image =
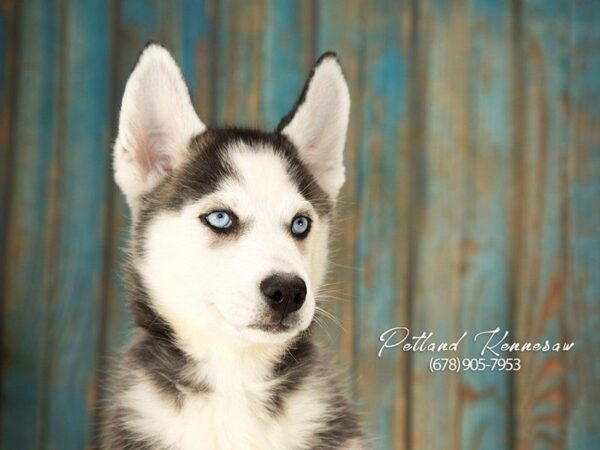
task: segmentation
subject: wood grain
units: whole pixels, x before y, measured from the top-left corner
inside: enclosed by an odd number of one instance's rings
[[[215,1],[205,0],[183,0],[181,4],[179,15],[180,19],[178,29],[180,34],[179,43],[176,47],[178,60],[191,93],[197,113],[204,123],[210,124],[213,120],[214,104],[213,88],[214,88],[217,61],[214,53],[215,45],[216,14],[217,7]]]
[[[56,2],[25,0],[19,4],[19,50],[17,62],[19,81],[16,96],[17,108],[14,114],[14,140],[15,150],[11,168],[12,176],[11,195],[6,237],[7,259],[2,307],[3,333],[2,376],[2,415],[0,447],[4,449],[21,448],[26,449],[42,447],[47,435],[47,407],[45,341],[49,314],[48,301],[52,288],[47,268],[52,265],[52,231],[55,227],[51,202],[52,171],[57,154],[57,116],[59,68],[59,12]]]
[[[265,33],[263,39],[263,58],[262,81],[260,85],[260,110],[267,129],[274,129],[282,118],[291,110],[304,85],[315,59],[313,44],[313,6],[311,2],[296,0],[271,0],[266,3],[265,20]]]
[[[514,340],[531,342],[560,341],[562,336],[562,306],[565,287],[565,257],[564,226],[567,152],[568,148],[568,122],[564,113],[564,99],[568,91],[568,51],[569,21],[564,20],[570,13],[566,2],[531,1],[525,3],[521,12],[523,29],[522,52],[525,59],[523,63],[523,144],[519,157],[520,213],[518,231],[521,237],[516,261],[518,269],[514,306]],[[565,389],[566,359],[562,354],[550,352],[515,354],[521,359],[523,368],[515,375],[515,402],[514,406],[515,447],[525,449],[548,448],[562,448],[565,443]]]
[[[511,41],[513,20],[509,1],[472,1],[465,12],[470,32],[466,63],[468,90],[462,100],[467,107],[468,137],[465,147],[463,190],[465,203],[462,220],[460,257],[461,299],[459,314],[460,332],[467,331],[470,335],[465,341],[459,356],[463,358],[480,358],[481,340],[473,341],[473,336],[478,332],[500,328],[503,332],[510,329],[509,270],[510,213],[514,181],[513,166],[514,128],[512,120],[513,105],[511,64],[513,47]],[[459,448],[507,448],[510,441],[510,420],[509,373],[487,370],[482,372],[464,371],[460,374],[458,393],[458,419],[460,423]]]
[[[462,230],[464,226],[467,203],[464,181],[467,176],[468,151],[471,135],[469,124],[469,112],[466,101],[468,93],[468,60],[471,30],[469,26],[467,4],[462,1],[447,2],[420,2],[418,40],[423,43],[422,72],[425,79],[421,92],[425,108],[421,126],[424,130],[419,149],[420,182],[419,202],[414,211],[416,218],[414,239],[418,239],[414,264],[414,291],[411,301],[411,327],[414,333],[434,332],[434,342],[457,340],[462,332],[460,313],[464,291],[461,274],[464,258]],[[429,358],[445,354],[418,353],[412,358],[411,413],[411,447],[459,449],[461,433],[459,402],[460,380],[456,372],[430,373]]]
[[[10,177],[10,170],[12,162],[12,148],[15,96],[15,89],[17,81],[16,65],[17,35],[17,5],[15,0],[2,0],[0,4],[0,125],[0,258],[5,258],[5,240],[8,215],[9,191],[11,182]],[[1,274],[0,279],[2,281],[5,274]],[[0,348],[2,333],[0,328]],[[4,263],[4,259],[0,259]]]
[[[17,76],[16,70],[17,58],[17,38],[18,24],[16,0],[2,0],[0,4],[0,149],[0,267],[6,267],[8,258],[6,253],[8,216],[10,200],[11,174],[13,154],[14,131],[14,113]],[[6,274],[3,270],[0,274],[0,312],[4,310],[3,306],[4,298],[4,287],[6,280]],[[0,315],[0,361],[5,361],[1,358],[4,353],[4,320]],[[2,411],[7,405],[0,401],[0,435],[2,432]],[[2,381],[3,373],[0,369],[0,387],[4,387]]]
[[[63,4],[61,39],[59,101],[57,114],[61,121],[59,128],[56,189],[53,193],[57,227],[53,235],[53,263],[48,272],[53,281],[49,302],[48,332],[45,338],[48,414],[46,419],[48,430],[44,444],[49,448],[83,448],[89,440],[95,402],[95,380],[101,305],[101,284],[103,277],[103,251],[106,232],[105,206],[108,195],[106,175],[109,164],[109,92],[110,76],[109,53],[110,49],[109,12],[105,1],[80,2],[71,1]]]
[[[569,51],[570,56],[569,73],[569,94],[563,108],[569,120],[570,145],[566,171],[568,183],[566,221],[566,272],[564,313],[565,321],[563,338],[577,343],[566,359],[566,393],[567,397],[564,446],[573,449],[598,447],[600,440],[600,369],[596,360],[600,352],[600,201],[600,53],[598,49],[600,41],[600,11],[595,1],[580,1],[572,3]]]
[[[214,124],[258,127],[266,125],[265,114],[261,107],[262,84],[264,69],[264,50],[267,0],[259,0],[248,2],[237,0],[225,0],[218,3],[218,29],[217,38],[218,46],[217,77],[214,94],[216,94]]]
[[[355,291],[354,352],[357,395],[366,413],[366,422],[376,448],[392,448],[394,433],[398,434],[395,448],[402,448],[402,438],[405,421],[404,356],[401,352],[391,352],[378,359],[379,334],[405,321],[407,300],[400,288],[405,282],[403,262],[407,246],[407,227],[403,215],[408,185],[402,181],[406,179],[408,147],[408,118],[407,101],[409,97],[409,61],[412,35],[411,10],[408,3],[391,11],[387,2],[372,2],[362,13],[364,73],[361,97],[368,100],[362,104],[360,144],[357,163],[356,202],[358,225],[355,248]]]

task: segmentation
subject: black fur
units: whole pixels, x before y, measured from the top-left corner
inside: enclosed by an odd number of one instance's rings
[[[133,365],[147,372],[159,390],[173,400],[177,406],[181,406],[186,393],[209,393],[211,388],[205,383],[196,382],[186,375],[189,371],[189,366],[195,366],[194,362],[189,361],[185,354],[171,341],[162,341],[148,336],[131,348],[130,354]]]
[[[313,437],[310,448],[322,450],[337,450],[344,448],[344,444],[353,439],[360,439],[363,435],[356,415],[344,395],[338,391],[337,385],[333,384],[331,389],[335,391],[333,399],[329,404],[329,414],[324,422],[320,431]]]
[[[313,376],[321,380],[325,380],[330,399],[328,413],[323,422],[321,428],[313,437],[310,444],[311,449],[327,450],[341,449],[340,445],[353,439],[362,437],[362,432],[356,415],[345,397],[339,389],[333,374],[326,369],[330,365],[324,360],[324,355],[320,354],[312,338],[312,326],[306,332],[299,336],[279,363],[273,367],[273,376],[280,381],[272,390],[268,409],[275,419],[283,412],[286,398],[292,393],[300,388],[307,378]]]
[[[175,172],[171,178],[158,189],[151,193],[150,200],[157,200],[157,196],[164,202],[166,193],[168,203],[174,208],[178,208],[188,200],[197,199],[215,190],[224,177],[235,177],[235,170],[227,163],[226,152],[229,146],[238,142],[242,142],[248,145],[250,151],[259,148],[269,147],[286,162],[288,172],[297,185],[300,192],[312,203],[319,214],[326,215],[330,212],[332,205],[331,200],[319,186],[301,160],[295,147],[286,137],[278,133],[271,133],[251,129],[231,128],[211,128],[192,140],[190,147],[191,156],[187,163],[179,170]],[[167,186],[168,193],[164,191]]]
[[[210,388],[207,384],[195,381],[187,375],[195,365],[176,344],[175,335],[170,325],[156,312],[152,306],[140,275],[132,265],[128,265],[126,269],[127,277],[127,285],[131,309],[137,326],[144,331],[140,339],[131,346],[128,352],[126,366],[140,369],[147,373],[155,384],[160,392],[164,394],[176,404],[180,405],[185,393],[210,393]]]
[[[187,202],[199,199],[215,191],[224,179],[236,177],[235,169],[227,162],[227,150],[230,145],[240,141],[247,144],[250,152],[257,148],[270,148],[286,162],[288,172],[298,187],[299,191],[313,206],[319,215],[324,216],[330,215],[333,207],[333,201],[318,185],[311,174],[299,158],[297,149],[286,137],[278,133],[263,132],[258,130],[234,128],[210,128],[192,140],[189,147],[190,156],[187,162],[168,176],[154,189],[143,197],[138,219],[134,227],[135,250],[138,255],[143,253],[144,242],[142,238],[148,222],[159,210],[175,210],[182,207]]]
[[[134,317],[137,326],[147,332],[150,336],[162,341],[174,341],[174,333],[171,327],[154,309],[150,303],[148,294],[140,275],[130,262],[124,266],[129,305]]]
[[[301,335],[288,350],[280,362],[275,365],[273,369],[273,379],[279,381],[272,390],[268,403],[266,406],[270,413],[275,417],[282,412],[285,398],[291,393],[299,388],[306,377],[310,375],[314,368],[316,349],[311,337],[311,327]]]

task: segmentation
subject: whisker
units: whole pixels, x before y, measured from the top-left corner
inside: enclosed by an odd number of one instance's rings
[[[327,318],[332,321],[331,322],[337,326],[342,330],[345,331],[345,330],[341,322],[332,314],[322,308],[317,306],[316,311],[321,314],[323,318]]]
[[[325,333],[330,341],[333,342],[333,339],[327,328],[319,316],[315,316],[315,322]]]

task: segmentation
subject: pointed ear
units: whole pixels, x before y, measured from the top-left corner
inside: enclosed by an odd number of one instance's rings
[[[126,85],[121,106],[118,135],[114,150],[114,162],[115,180],[125,195],[131,208],[135,208],[141,196],[157,185],[159,181],[176,169],[185,159],[191,138],[203,132],[206,128],[196,114],[192,105],[189,92],[180,69],[168,51],[160,45],[151,43],[143,51]]]
[[[350,100],[348,88],[341,68],[335,54],[328,52],[321,56],[315,65],[296,106],[279,124],[277,131],[288,137],[298,149],[300,157],[319,184],[331,198],[335,199],[345,180],[345,172],[343,164],[343,155],[350,110]]]

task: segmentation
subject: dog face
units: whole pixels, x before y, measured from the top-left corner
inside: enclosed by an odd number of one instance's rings
[[[341,69],[334,55],[326,53],[316,64],[297,105],[282,121],[275,132],[269,133],[249,130],[207,128],[196,115],[180,70],[168,52],[153,43],[145,49],[127,83],[122,104],[114,158],[115,178],[131,208],[133,221],[131,255],[132,263],[148,293],[148,306],[170,325],[177,335],[193,339],[199,336],[225,337],[252,343],[279,343],[287,341],[310,325],[315,311],[315,294],[324,276],[331,214],[335,199],[344,181],[342,157],[349,112],[349,94]]]

